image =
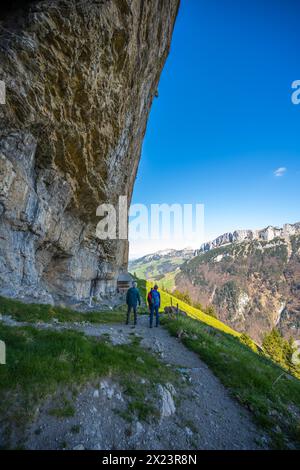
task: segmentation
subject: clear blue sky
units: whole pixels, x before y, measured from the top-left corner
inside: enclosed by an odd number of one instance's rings
[[[224,232],[240,228],[260,228],[270,224],[277,225],[300,220],[300,105],[296,106],[291,103],[291,83],[300,78],[300,3],[292,0],[182,0],[174,32],[170,54],[159,83],[159,98],[154,100],[144,142],[142,156],[133,195],[133,203],[205,203],[205,238],[210,239]],[[280,177],[273,174],[279,167],[287,169]]]

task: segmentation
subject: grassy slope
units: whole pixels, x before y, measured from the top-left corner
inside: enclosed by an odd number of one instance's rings
[[[166,289],[170,291],[172,291],[175,285],[175,278],[178,273],[178,271],[176,270],[165,274],[162,280],[160,281],[159,281],[162,287],[162,289]]]
[[[292,441],[299,449],[300,443],[300,429],[299,425],[300,405],[300,381],[287,374],[273,362],[265,357],[254,352],[233,336],[209,327],[203,323],[187,317],[180,317],[176,320],[162,320],[172,335],[177,335],[179,330],[183,331],[182,340],[187,347],[198,354],[202,360],[208,364],[211,369],[238,401],[252,412],[257,422],[269,432],[273,440],[274,447],[283,448],[287,446],[287,441]]]
[[[169,379],[170,371],[140,348],[136,342],[128,346],[112,347],[108,342],[85,337],[82,333],[69,331],[65,333],[36,330],[32,328],[10,328],[0,324],[0,339],[7,341],[7,366],[0,367],[0,413],[6,415],[4,411],[9,410],[15,399],[13,390],[22,391],[23,404],[19,409],[19,414],[29,415],[33,403],[54,391],[60,385],[86,382],[94,377],[113,373],[118,375],[132,397],[132,408],[129,412],[136,412],[141,417],[154,410],[146,410],[143,398],[146,391],[141,389],[139,377],[147,377],[152,384]],[[239,341],[239,334],[221,322],[161,291],[162,308],[172,303],[188,313],[189,317],[179,317],[174,320],[162,319],[172,335],[177,335],[178,330],[184,331],[183,342],[190,349],[198,353],[236,398],[253,413],[257,421],[269,431],[273,437],[274,447],[285,447],[285,436],[294,441],[300,440],[298,419],[300,412],[300,381],[291,377],[273,362],[253,351]],[[83,314],[71,310],[36,304],[24,304],[20,302],[1,298],[0,309],[1,313],[11,313],[17,320],[38,321],[48,321],[54,317],[62,321],[76,321],[87,320],[95,322],[113,322],[124,321],[124,308],[114,312]],[[152,284],[139,279],[139,287],[144,298]],[[136,356],[143,357],[144,364],[136,363]]]
[[[11,315],[16,321],[33,322],[41,321],[45,322],[52,321],[54,318],[62,322],[78,322],[85,321],[93,323],[111,323],[124,321],[125,317],[125,310],[123,306],[113,311],[101,312],[93,312],[81,313],[68,308],[56,307],[45,304],[27,304],[16,300],[5,298],[0,296],[0,313],[2,314]]]
[[[113,376],[123,387],[124,393],[129,397],[129,404],[125,419],[130,419],[134,416],[146,420],[156,416],[157,410],[144,399],[149,392],[155,398],[157,384],[177,380],[176,375],[152,355],[139,346],[139,340],[135,335],[130,345],[112,346],[105,334],[102,338],[87,337],[83,333],[68,330],[63,332],[44,330],[38,330],[32,326],[20,327],[10,327],[0,323],[0,339],[6,343],[6,365],[0,365],[0,429],[6,428],[5,434],[6,442],[4,446],[8,448],[11,434],[17,426],[22,436],[22,428],[34,414],[34,410],[43,399],[54,394],[59,390],[71,391],[77,395],[78,387],[103,376]],[[88,321],[92,323],[124,323],[126,308],[122,306],[114,311],[81,313],[70,309],[40,304],[25,304],[19,301],[0,297],[0,313],[11,315],[14,319],[31,323],[42,322],[51,322],[54,318],[62,322],[77,322]],[[64,394],[56,400],[58,404],[52,411],[53,415],[60,417],[71,416],[75,410],[70,401],[66,399]],[[18,443],[22,447],[22,440]],[[137,361],[138,356],[141,360]]]
[[[130,267],[130,271],[136,274],[137,277],[141,279],[147,279],[151,281],[159,280],[160,284],[164,286],[164,288],[168,289],[172,289],[175,284],[176,269],[186,261],[182,258],[173,258],[169,260],[164,259],[156,260],[136,265],[133,261]],[[168,272],[164,273],[164,264],[169,263],[173,266],[173,270]],[[162,275],[162,277],[159,276]]]
[[[238,401],[252,412],[258,424],[264,427],[270,434],[275,448],[283,448],[288,445],[286,440],[294,442],[296,446],[300,447],[300,427],[299,423],[300,409],[300,381],[291,376],[275,363],[264,356],[253,351],[239,340],[241,335],[220,321],[183,302],[166,293],[161,291],[162,308],[171,305],[171,299],[174,306],[178,303],[179,308],[187,313],[188,317],[180,316],[175,320],[162,319],[163,323],[174,336],[181,330],[186,333],[183,337],[184,344],[190,349],[199,354],[200,358],[209,365],[211,369]],[[153,284],[143,280],[138,280],[139,286],[143,295],[146,299],[146,294]]]
[[[43,399],[54,394],[59,390],[72,391],[74,399],[79,386],[105,376],[113,376],[121,385],[129,400],[129,406],[125,418],[130,420],[134,416],[145,420],[155,417],[156,410],[151,404],[145,401],[145,397],[150,393],[154,398],[157,384],[176,380],[175,374],[153,356],[139,346],[139,340],[134,335],[131,345],[112,346],[105,336],[101,339],[86,336],[82,333],[71,331],[59,332],[55,331],[39,330],[33,327],[9,327],[0,323],[0,339],[5,341],[7,354],[6,365],[0,365],[0,429],[5,430],[4,434],[5,441],[3,447],[8,448],[12,432],[17,428],[21,436],[24,425],[34,416],[35,409]],[[58,404],[51,412],[58,417],[71,416],[75,411],[71,402],[65,399],[64,395],[58,400]],[[22,437],[17,446],[22,446]]]
[[[204,313],[200,310],[193,307],[178,299],[172,295],[163,291],[160,291],[161,297],[161,309],[163,310],[165,306],[170,306],[171,304],[176,307],[177,303],[179,308],[184,311],[193,319],[199,320],[208,325],[231,335],[239,337],[240,333],[237,332],[222,322]],[[139,279],[138,282],[139,287],[146,301],[147,293],[153,285],[152,282]]]

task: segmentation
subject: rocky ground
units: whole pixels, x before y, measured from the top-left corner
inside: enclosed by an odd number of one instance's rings
[[[57,329],[72,328],[94,336],[109,335],[112,344],[123,344],[131,342],[134,334],[141,338],[141,346],[152,352],[171,368],[177,369],[181,378],[179,383],[158,386],[158,399],[154,396],[152,400],[158,412],[156,416],[148,422],[126,417],[128,398],[118,383],[110,377],[104,378],[86,386],[75,397],[69,392],[64,392],[66,398],[71,401],[76,413],[69,417],[49,416],[49,412],[61,399],[61,391],[57,392],[57,396],[50,399],[37,409],[35,419],[28,429],[24,441],[24,446],[29,449],[123,449],[252,449],[265,448],[269,445],[266,436],[254,425],[248,412],[232,399],[227,391],[204,363],[192,352],[186,349],[179,339],[171,336],[163,327],[148,329],[148,316],[141,315],[136,329],[131,325],[95,325],[75,323],[71,324],[37,324],[37,328],[53,328]],[[1,320],[10,325],[20,324],[5,316]]]

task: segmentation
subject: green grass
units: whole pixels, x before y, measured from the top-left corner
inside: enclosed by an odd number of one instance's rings
[[[119,308],[112,311],[94,312],[81,313],[68,308],[53,306],[46,304],[24,303],[17,300],[6,298],[0,296],[0,313],[2,314],[11,315],[16,321],[33,322],[51,322],[54,318],[61,322],[80,322],[84,321],[94,323],[114,323],[123,322],[125,319],[125,314],[126,310],[124,306],[120,306]]]
[[[175,285],[175,278],[178,273],[176,270],[165,274],[163,278],[159,281],[159,283],[162,287],[163,290],[167,290],[172,291]]]
[[[0,339],[6,342],[7,364],[0,367],[0,425],[7,425],[7,437],[15,425],[22,426],[33,416],[34,409],[41,400],[56,393],[58,389],[82,385],[104,376],[114,376],[129,399],[128,409],[119,412],[129,421],[135,417],[147,421],[158,415],[155,405],[157,383],[176,382],[177,378],[172,371],[140,347],[139,340],[133,333],[131,345],[112,346],[104,334],[101,339],[86,336],[82,333],[73,331],[62,332],[37,330],[33,326],[23,327],[9,327],[0,323]],[[174,336],[180,329],[187,333],[181,337],[184,344],[199,355],[239,402],[253,413],[255,420],[269,432],[273,440],[274,447],[281,448],[287,445],[287,440],[300,443],[299,415],[300,411],[300,381],[290,376],[269,359],[253,351],[247,346],[248,340],[221,322],[165,292],[161,291],[162,307],[178,304],[189,316],[170,320],[163,318],[162,322]],[[11,316],[17,320],[30,322],[58,320],[63,322],[72,321],[89,321],[95,323],[113,323],[125,320],[125,308],[121,307],[118,311],[82,313],[69,309],[47,305],[28,304],[0,297],[0,312]],[[56,417],[73,416],[74,408],[63,399],[49,411]],[[138,279],[140,291],[145,300],[152,283]]]
[[[54,416],[58,418],[71,417],[75,415],[75,409],[68,400],[64,400],[59,406],[51,408],[48,413],[50,414],[48,415]]]
[[[185,312],[190,317],[194,319],[199,320],[204,323],[216,329],[236,337],[239,337],[241,334],[231,328],[219,320],[211,316],[206,314],[200,310],[196,308],[189,305],[183,301],[178,299],[172,295],[161,290],[160,289],[161,299],[161,309],[163,312],[164,307],[172,305],[175,306],[178,304],[179,309]],[[147,294],[153,285],[153,282],[137,279],[138,286],[146,302]]]
[[[176,379],[175,373],[161,363],[152,355],[140,347],[138,339],[134,337],[131,344],[114,346],[106,339],[87,337],[83,333],[72,331],[61,332],[45,330],[38,330],[32,326],[20,327],[9,327],[0,323],[0,339],[5,341],[7,354],[6,365],[0,366],[0,428],[5,426],[8,439],[15,426],[22,428],[34,414],[34,410],[43,399],[56,394],[58,390],[67,389],[74,386],[79,387],[105,376],[114,377],[123,387],[125,393],[129,398],[129,413],[136,414],[140,419],[144,419],[153,412],[149,406],[149,413],[144,405],[146,393],[153,392],[157,384]],[[74,410],[70,404],[62,401],[56,405],[57,399],[51,413],[56,417],[73,416]],[[142,361],[136,359],[140,357]]]
[[[164,276],[160,282],[164,282],[163,279],[165,279],[168,274],[174,274],[177,267],[181,266],[185,260],[179,257],[176,257],[171,259],[167,259],[154,260],[147,262],[138,263],[135,261],[131,262],[129,266],[131,272],[135,273],[136,277],[143,279],[147,279],[152,281],[156,280],[160,276]]]
[[[176,320],[163,319],[163,323],[172,335],[176,335],[180,329],[186,333],[182,337],[183,343],[191,350],[197,353],[202,360],[207,363],[210,368],[238,401],[252,412],[257,423],[267,430],[271,437],[275,448],[283,448],[287,445],[287,441],[293,442],[299,449],[300,443],[299,416],[300,412],[300,381],[289,375],[269,359],[256,353],[233,336],[209,327],[201,322],[185,317],[180,317]]]

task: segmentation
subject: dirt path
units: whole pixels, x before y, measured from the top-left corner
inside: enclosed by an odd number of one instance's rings
[[[118,385],[110,380],[102,380],[97,387],[89,386],[77,396],[73,403],[76,410],[75,416],[68,418],[56,418],[47,414],[51,403],[47,403],[38,411],[35,423],[29,430],[26,447],[32,449],[76,448],[81,449],[233,449],[255,449],[265,447],[267,441],[265,435],[254,425],[248,412],[229,396],[228,392],[205,364],[201,361],[197,355],[187,349],[179,339],[172,337],[163,327],[148,329],[148,316],[140,316],[136,329],[131,326],[117,324],[113,325],[83,326],[79,324],[61,325],[47,325],[39,324],[38,328],[73,328],[93,337],[108,334],[113,344],[125,344],[131,341],[133,332],[142,338],[141,345],[155,354],[166,364],[179,370],[182,376],[182,385],[178,391],[171,387],[165,397],[166,414],[156,424],[134,421],[129,423],[119,415],[119,411],[126,410],[126,399]]]

